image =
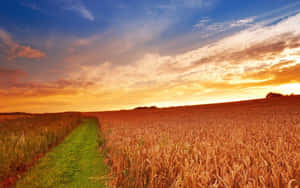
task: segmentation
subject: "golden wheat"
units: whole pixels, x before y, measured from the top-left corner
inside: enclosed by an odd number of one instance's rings
[[[113,179],[109,182],[109,186],[116,187],[148,187],[152,188],[177,187],[280,187],[299,187],[300,177],[300,101],[298,97],[292,101],[286,100],[262,101],[193,107],[163,109],[159,110],[139,110],[92,114],[98,116],[106,141],[105,146],[107,153],[107,164],[111,166],[111,175]]]
[[[16,116],[0,119],[0,187],[11,182],[3,182],[6,178],[15,176],[25,171],[34,161],[36,157],[46,152],[50,148],[60,141],[78,125],[82,114],[76,113],[62,113],[58,114],[48,114],[21,116]]]

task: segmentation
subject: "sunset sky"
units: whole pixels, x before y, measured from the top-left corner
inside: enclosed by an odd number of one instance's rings
[[[0,112],[24,111],[28,112],[97,111],[133,108],[137,106],[156,105],[161,107],[222,102],[265,97],[269,91],[275,92],[300,94],[300,0],[150,0],[7,0],[1,2],[0,9]]]

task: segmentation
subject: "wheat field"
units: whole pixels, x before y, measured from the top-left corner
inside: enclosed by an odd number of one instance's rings
[[[178,187],[277,187],[300,187],[300,97],[295,96],[269,100],[257,100],[244,102],[172,108],[93,113],[88,114],[98,117],[105,140],[102,148],[106,153],[106,162],[111,167],[109,187],[147,187],[151,188]]]
[[[6,187],[15,182],[20,176],[24,172],[30,168],[34,163],[38,159],[52,147],[56,145],[68,135],[73,129],[77,127],[81,118],[81,113],[58,113],[56,114],[47,114],[25,115],[1,115],[0,122],[0,187]]]

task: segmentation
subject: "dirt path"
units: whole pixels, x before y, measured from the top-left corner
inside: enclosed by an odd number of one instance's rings
[[[101,155],[98,151],[98,135],[97,133],[98,129],[96,121],[92,120],[85,120],[84,123],[73,131],[64,141],[41,159],[36,166],[31,169],[24,177],[17,182],[16,187],[29,187],[33,188],[38,187],[79,187],[104,187],[104,182],[101,180],[107,171]]]

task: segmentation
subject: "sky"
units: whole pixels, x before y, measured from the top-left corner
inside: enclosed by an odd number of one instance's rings
[[[161,107],[212,103],[262,98],[269,92],[279,92],[285,94],[300,94],[300,2],[296,0],[154,0],[129,0],[125,1],[117,0],[11,0],[1,2],[0,11],[0,112],[17,112],[103,111],[108,110],[129,109],[134,107],[155,105]]]

